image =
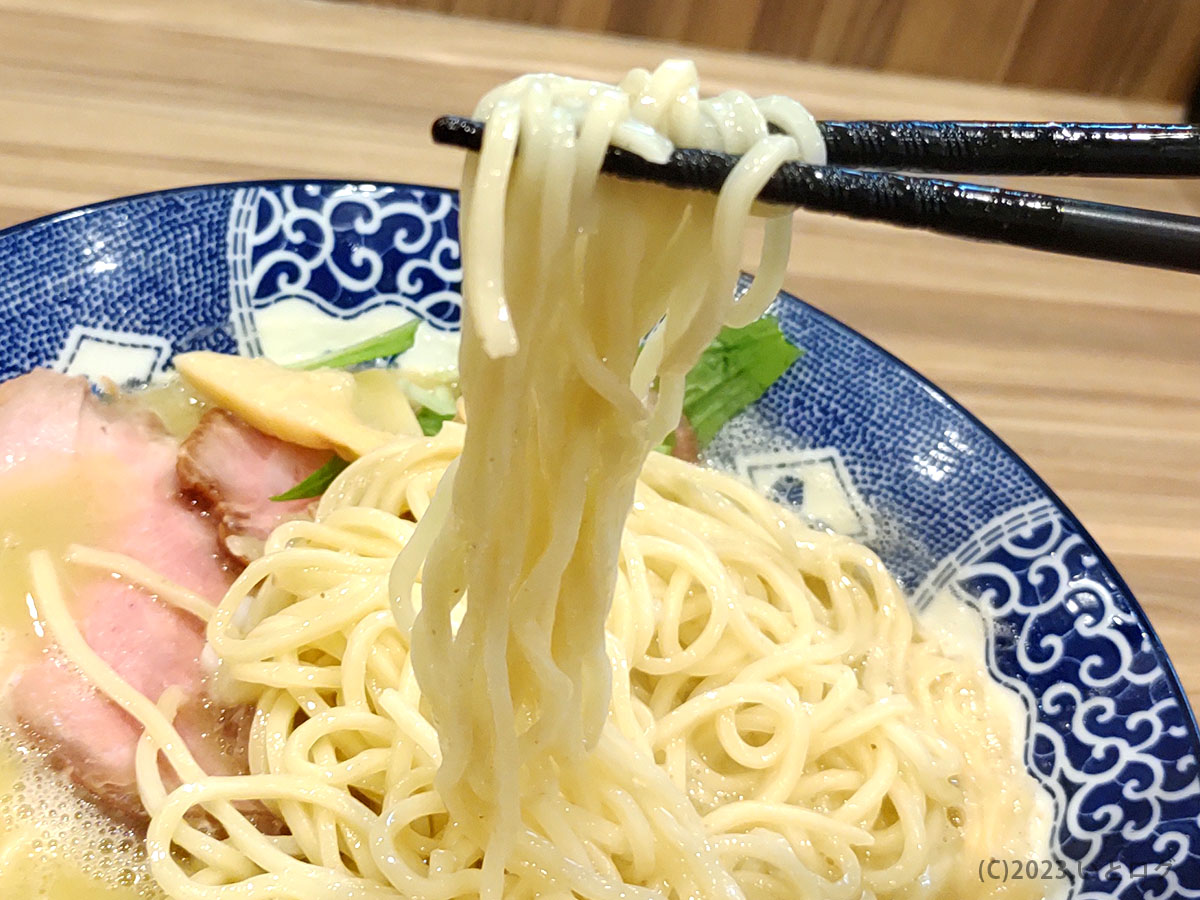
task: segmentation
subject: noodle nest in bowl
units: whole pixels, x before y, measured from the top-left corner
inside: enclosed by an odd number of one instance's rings
[[[523,823],[509,861],[504,896],[607,896],[617,882],[628,896],[716,896],[718,872],[730,873],[745,896],[905,897],[922,878],[968,891],[973,873],[955,871],[993,836],[1020,831],[1026,785],[1005,775],[1007,757],[973,750],[1013,738],[975,707],[986,697],[976,674],[916,637],[903,596],[872,552],[846,538],[811,529],[734,478],[656,454],[647,461],[620,544],[619,570],[605,638],[613,696],[598,747],[569,766],[522,772]],[[296,521],[275,530],[264,557],[248,566],[214,615],[208,633],[227,677],[258,688],[248,777],[206,778],[196,772],[164,709],[140,710],[147,723],[142,774],[156,781],[151,752],[161,750],[190,784],[152,798],[149,843],[154,875],[172,897],[230,897],[229,882],[306,898],[357,888],[364,897],[460,897],[480,893],[484,850],[448,814],[434,781],[441,758],[437,731],[423,706],[405,635],[392,613],[387,587],[392,561],[430,510],[438,482],[461,450],[462,429],[451,424],[437,438],[394,444],[350,466],[323,498],[316,522]],[[231,801],[264,800],[286,826],[288,838],[262,834],[238,814]],[[220,842],[189,826],[187,813],[201,805],[229,830]]]

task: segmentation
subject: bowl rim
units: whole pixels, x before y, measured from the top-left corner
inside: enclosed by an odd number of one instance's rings
[[[913,375],[923,387],[978,428],[1011,458],[1040,491],[1055,505],[1065,519],[1087,543],[1101,565],[1109,574],[1139,620],[1139,625],[1149,639],[1170,686],[1175,690],[1181,702],[1181,707],[1194,749],[1200,754],[1200,721],[1168,652],[1141,603],[1109,556],[1072,510],[1024,458],[1005,442],[991,427],[915,368],[875,341],[828,313],[784,290],[782,294],[803,304],[834,328],[843,331],[864,342],[891,362]]]
[[[1200,721],[1169,654],[1145,609],[1107,553],[1055,490],[1010,446],[987,424],[918,370],[872,339],[822,309],[786,290],[779,294],[801,304],[833,328],[861,342],[915,378],[922,387],[977,428],[1009,457],[1084,540],[1125,598],[1152,647],[1169,686],[1178,698],[1194,752],[1200,759]],[[255,179],[183,185],[118,196],[42,215],[0,229],[0,241],[26,230],[86,215],[91,212],[128,202],[195,191],[229,192],[241,189],[295,187],[308,185],[429,190],[457,195],[457,188],[402,181],[319,177]]]

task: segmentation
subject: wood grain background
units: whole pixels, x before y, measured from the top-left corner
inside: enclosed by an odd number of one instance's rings
[[[1200,70],[1200,0],[367,0],[379,4],[581,30],[643,36],[728,50],[757,51],[798,59],[877,70],[961,78],[992,83],[1027,85],[1108,95],[1181,101],[1190,93]]]

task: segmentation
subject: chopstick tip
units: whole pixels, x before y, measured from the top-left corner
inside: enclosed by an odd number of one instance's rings
[[[454,146],[470,150],[477,150],[481,147],[483,124],[465,117],[453,115],[442,115],[432,123],[431,134],[433,141],[438,144]]]

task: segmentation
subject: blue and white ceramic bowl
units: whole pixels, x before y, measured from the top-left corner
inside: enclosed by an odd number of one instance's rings
[[[794,298],[782,295],[777,308],[784,330],[807,353],[757,404],[729,425],[711,446],[714,460],[803,512],[806,486],[838,484],[841,503],[825,515],[833,526],[876,548],[920,607],[947,589],[988,620],[987,661],[995,678],[1017,691],[1028,715],[1027,767],[1054,799],[1056,826],[1051,851],[1059,866],[1038,866],[1038,874],[1066,872],[1073,897],[1200,897],[1200,735],[1168,658],[1127,586],[1079,523],[1038,477],[985,427],[911,369],[855,333]],[[434,331],[456,331],[460,317],[457,195],[444,189],[402,185],[266,182],[165,191],[65,213],[0,231],[0,379],[40,366],[127,382],[151,379],[176,352],[203,349],[278,357],[347,343],[416,314]]]

